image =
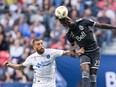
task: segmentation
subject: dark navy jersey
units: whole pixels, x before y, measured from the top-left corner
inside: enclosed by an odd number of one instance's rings
[[[95,24],[95,22],[91,20],[83,19],[79,19],[75,21],[75,25],[73,27],[69,28],[69,29],[66,35],[69,42],[72,43],[75,41],[76,41],[79,46],[80,47],[84,47],[85,51],[93,51],[97,49],[98,49],[97,44],[93,35],[93,32],[90,28],[90,26],[94,26]]]

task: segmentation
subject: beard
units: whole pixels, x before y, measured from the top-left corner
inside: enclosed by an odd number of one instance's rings
[[[43,54],[45,50],[42,48],[38,50],[37,48],[37,52],[40,54]]]

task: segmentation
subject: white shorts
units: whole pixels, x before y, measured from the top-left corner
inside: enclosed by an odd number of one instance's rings
[[[48,85],[42,84],[44,85],[40,84],[33,84],[32,87],[56,87],[56,85],[52,84],[54,85],[50,84],[52,85]]]

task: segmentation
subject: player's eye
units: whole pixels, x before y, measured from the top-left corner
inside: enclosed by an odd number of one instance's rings
[[[40,43],[36,44],[39,45],[40,45]]]

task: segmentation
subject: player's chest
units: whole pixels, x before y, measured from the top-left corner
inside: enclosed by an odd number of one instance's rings
[[[86,37],[88,32],[87,29],[86,29],[82,26],[81,25],[77,26],[74,30],[70,30],[68,33],[68,37],[70,37],[78,41],[80,41]]]
[[[42,68],[47,67],[51,65],[53,61],[51,57],[49,56],[51,55],[46,55],[44,56],[36,57],[32,60],[34,60],[33,64],[34,68]]]

